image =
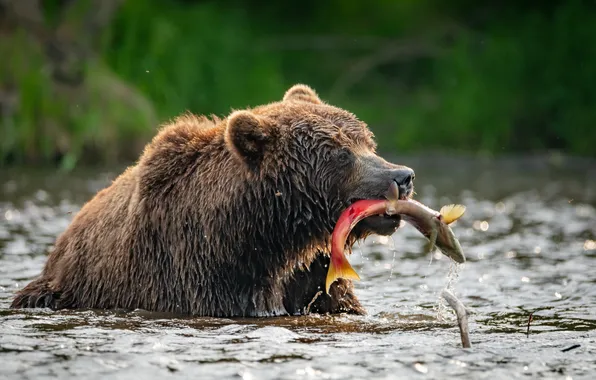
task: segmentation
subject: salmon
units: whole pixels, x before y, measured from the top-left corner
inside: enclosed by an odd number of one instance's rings
[[[461,217],[465,211],[465,206],[457,204],[443,206],[439,212],[432,209],[413,199],[399,199],[397,186],[393,182],[387,194],[387,199],[368,199],[356,201],[342,212],[332,234],[331,245],[331,258],[326,279],[326,292],[328,293],[332,283],[340,278],[360,280],[359,276],[350,264],[344,253],[345,246],[348,235],[358,222],[367,217],[380,214],[393,215],[399,215],[407,222],[413,226],[429,240],[431,253],[436,247],[446,256],[461,264],[466,260],[459,242],[449,225]]]

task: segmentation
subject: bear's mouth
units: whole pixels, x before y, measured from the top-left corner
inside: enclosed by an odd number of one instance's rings
[[[380,214],[367,217],[361,220],[352,230],[350,236],[352,241],[365,238],[369,235],[374,234],[385,236],[389,236],[397,231],[401,224],[402,216],[398,214],[389,215],[387,214]],[[365,198],[357,197],[349,199],[348,206],[350,206],[356,202],[362,200],[385,200],[391,198],[395,198],[405,200],[413,196],[413,185],[411,184],[404,188],[399,186],[394,180],[390,187],[382,194]]]
[[[395,215],[380,214],[367,217],[358,222],[352,230],[350,234],[356,240],[361,239],[373,234],[384,236],[389,236],[396,232],[400,226],[401,220],[402,220],[401,215],[397,214]],[[354,198],[350,200],[349,205],[364,199],[360,198]]]

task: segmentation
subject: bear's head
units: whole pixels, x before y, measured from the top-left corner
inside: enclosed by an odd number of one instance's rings
[[[254,208],[264,209],[264,214],[260,215],[262,229],[277,229],[280,238],[288,239],[287,243],[299,249],[315,241],[319,244],[328,239],[341,212],[352,203],[361,199],[383,199],[393,180],[397,183],[402,198],[410,197],[413,191],[414,171],[407,167],[389,163],[375,153],[376,147],[372,134],[367,125],[350,112],[323,102],[312,88],[300,84],[292,87],[285,93],[283,100],[247,110],[235,111],[228,117],[224,136],[226,145],[240,165],[246,166],[244,172],[251,194],[251,201],[261,203]],[[352,232],[349,239],[352,243],[371,234],[390,235],[400,226],[400,216],[370,216],[360,222]]]

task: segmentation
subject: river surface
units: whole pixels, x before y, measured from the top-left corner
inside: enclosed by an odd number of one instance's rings
[[[371,237],[356,246],[350,260],[363,280],[356,283],[356,292],[370,314],[366,316],[316,316],[236,320],[183,317],[142,312],[18,310],[7,309],[14,293],[40,272],[56,236],[62,232],[85,201],[114,178],[121,169],[82,169],[67,174],[48,169],[0,169],[0,379],[43,379],[47,378],[120,379],[213,378],[224,379],[418,379],[433,378],[488,379],[545,378],[562,379],[596,379],[596,161],[564,159],[555,155],[548,157],[487,159],[438,157],[403,157],[393,160],[416,169],[416,198],[434,208],[454,202],[466,204],[467,212],[453,227],[469,261],[456,269],[447,258],[425,252],[426,242],[409,224],[400,229],[390,238]],[[469,318],[472,348],[462,349],[455,314],[440,300],[440,292],[448,285],[472,313]]]

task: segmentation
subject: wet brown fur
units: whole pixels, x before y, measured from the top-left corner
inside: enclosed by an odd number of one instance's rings
[[[318,291],[323,289],[327,270],[329,241],[335,221],[345,207],[351,184],[358,182],[362,174],[342,160],[342,152],[374,152],[375,146],[369,129],[350,112],[325,104],[308,86],[296,85],[286,92],[284,100],[247,110],[235,111],[223,119],[183,115],[163,127],[145,149],[137,164],[130,167],[84,206],[64,233],[59,236],[40,276],[17,293],[11,307],[138,309],[208,316],[265,316],[302,313]],[[329,295],[321,294],[310,308],[310,312],[363,314],[364,310],[354,294],[352,282],[342,279],[333,284]]]

